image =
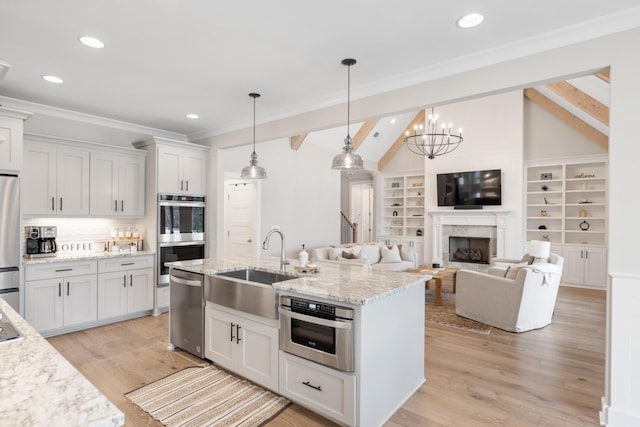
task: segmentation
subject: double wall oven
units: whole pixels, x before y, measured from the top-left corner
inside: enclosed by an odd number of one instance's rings
[[[199,196],[168,194],[158,194],[158,278],[157,282],[159,287],[169,286],[169,268],[165,266],[165,262],[193,260],[205,258],[205,196]]]

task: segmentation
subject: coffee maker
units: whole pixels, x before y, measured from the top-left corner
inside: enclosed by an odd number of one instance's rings
[[[57,226],[25,226],[26,242],[25,258],[30,258],[51,257],[56,256],[57,244],[56,246]]]

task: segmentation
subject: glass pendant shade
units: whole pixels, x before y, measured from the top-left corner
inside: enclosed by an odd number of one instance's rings
[[[253,98],[253,151],[250,158],[250,164],[242,169],[241,174],[241,178],[248,179],[262,179],[267,178],[267,174],[265,169],[258,165],[257,154],[255,150],[255,102],[256,98],[260,97],[261,95],[257,93],[250,93],[249,96]]]
[[[267,178],[267,174],[266,170],[262,167],[258,165],[257,155],[254,151],[251,155],[250,165],[244,167],[241,172],[241,178],[250,179],[262,179]]]
[[[341,154],[336,155],[333,159],[332,165],[332,169],[342,169],[346,170],[353,169],[363,169],[363,161],[362,157],[357,154],[353,153],[353,149],[350,136],[348,135],[345,139],[345,145]]]

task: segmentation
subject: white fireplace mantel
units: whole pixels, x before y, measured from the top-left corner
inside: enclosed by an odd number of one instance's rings
[[[432,224],[432,262],[444,265],[443,260],[443,226],[450,225],[481,226],[492,226],[496,227],[496,256],[500,258],[505,256],[506,250],[506,234],[508,223],[513,212],[504,210],[459,210],[433,211],[429,212]]]

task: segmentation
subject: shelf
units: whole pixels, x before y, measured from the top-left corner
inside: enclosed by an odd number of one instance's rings
[[[416,173],[414,174],[383,176],[381,184],[382,189],[381,193],[382,209],[383,214],[382,219],[381,230],[386,233],[395,237],[415,237],[416,231],[420,229],[424,230],[425,226],[424,207],[425,196],[424,173]],[[398,215],[391,215],[391,211],[396,211]],[[395,202],[400,206],[389,206]],[[398,185],[392,187],[392,183]]]
[[[565,233],[578,234],[605,234],[605,231],[600,231],[582,230],[565,230]]]
[[[562,231],[563,230],[549,229],[539,229],[535,228],[537,229],[527,229],[527,232],[531,232],[548,233],[561,233]]]

